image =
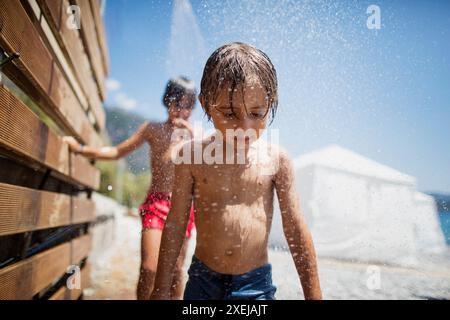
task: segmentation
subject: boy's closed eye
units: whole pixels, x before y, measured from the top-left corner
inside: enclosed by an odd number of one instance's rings
[[[247,113],[249,118],[258,119],[264,119],[268,112],[262,108],[258,108],[258,109],[251,110]],[[231,109],[218,109],[219,112],[225,117],[231,119],[238,119],[237,113]]]

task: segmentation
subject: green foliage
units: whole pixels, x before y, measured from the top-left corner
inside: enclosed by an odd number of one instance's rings
[[[151,174],[148,170],[138,174],[134,174],[128,170],[127,166],[124,166],[123,174],[120,171],[120,166],[118,162],[114,161],[97,161],[96,165],[101,172],[101,180],[99,192],[114,199],[120,203],[128,207],[138,207],[145,198],[147,192],[151,182]]]
[[[114,161],[96,161],[96,167],[100,169],[101,175],[101,179],[100,184],[99,193],[117,200],[116,190],[117,189],[113,187],[116,185],[118,164]],[[112,190],[108,190],[108,186],[112,186]]]
[[[151,176],[150,171],[146,171],[136,175],[129,171],[124,174],[124,186],[123,199],[122,203],[129,207],[138,207],[144,200],[146,196],[148,189],[150,185]]]
[[[97,161],[97,166],[101,172],[101,178],[100,193],[110,197],[122,204],[128,207],[138,207],[145,198],[147,192],[151,182],[151,175],[149,167],[149,149],[146,143],[145,145],[133,152],[124,159],[117,161]],[[105,107],[106,117],[106,128],[107,134],[111,141],[110,145],[116,145],[122,142],[131,136],[146,119],[138,115],[117,108]]]

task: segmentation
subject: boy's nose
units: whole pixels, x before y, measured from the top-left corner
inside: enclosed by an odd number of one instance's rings
[[[240,127],[245,130],[252,129],[254,127],[253,122],[252,120],[251,120],[246,117],[245,118],[241,120],[241,122]]]

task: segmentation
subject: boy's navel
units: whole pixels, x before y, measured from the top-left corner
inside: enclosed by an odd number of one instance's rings
[[[227,256],[231,256],[233,254],[233,250],[231,249],[227,249],[225,252],[225,253]]]

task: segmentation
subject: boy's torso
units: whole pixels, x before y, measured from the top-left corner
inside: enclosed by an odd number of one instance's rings
[[[172,192],[172,189],[174,177],[174,164],[171,159],[171,148],[179,142],[171,142],[172,136],[173,128],[168,127],[166,123],[149,123],[151,133],[148,142],[150,146],[150,163],[152,176],[152,180],[149,192],[159,192],[168,193]]]
[[[268,260],[267,252],[268,238],[272,221],[274,193],[274,174],[267,174],[267,171],[262,171],[260,165],[254,164],[197,164],[191,165],[194,182],[194,204],[196,215],[197,243],[195,255],[212,269],[218,272],[228,274],[242,274],[266,264]],[[276,153],[271,157],[276,158]]]

